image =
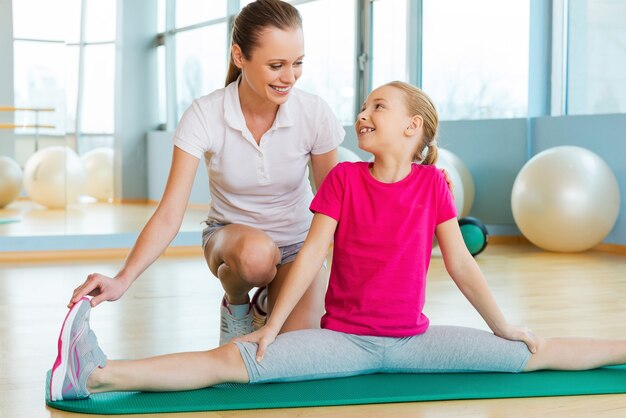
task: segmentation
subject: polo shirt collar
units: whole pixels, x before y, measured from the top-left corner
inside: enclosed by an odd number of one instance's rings
[[[231,83],[225,88],[224,107],[224,119],[229,126],[240,131],[244,131],[244,128],[247,129],[240,102],[238,92],[238,86],[241,76],[237,80]],[[290,97],[284,104],[280,105],[273,126],[269,129],[274,129],[292,126],[293,125],[292,114],[292,101]],[[290,94],[294,94],[293,90]]]

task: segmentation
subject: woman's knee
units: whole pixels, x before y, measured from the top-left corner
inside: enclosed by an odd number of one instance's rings
[[[260,286],[264,286],[271,282],[275,276],[277,271],[277,266],[280,261],[280,251],[276,244],[269,238],[261,237],[246,237],[240,241],[231,255],[231,259],[228,263],[229,267],[243,280],[256,287]]]
[[[208,265],[212,273],[221,279],[234,276],[247,283],[252,287],[268,285],[276,274],[276,266],[280,261],[280,250],[274,241],[264,232],[251,227],[235,224],[230,224],[216,232],[207,242],[204,253]],[[219,271],[225,268],[231,273],[222,277]]]

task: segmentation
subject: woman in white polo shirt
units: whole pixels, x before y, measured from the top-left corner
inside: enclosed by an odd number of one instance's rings
[[[203,236],[204,253],[210,270],[221,282],[225,292],[221,307],[221,344],[253,330],[253,318],[262,325],[264,304],[255,299],[255,310],[248,296],[250,289],[267,287],[269,309],[308,231],[312,216],[308,208],[313,196],[308,176],[308,165],[310,160],[314,180],[318,187],[337,160],[337,148],[344,138],[344,131],[327,104],[317,96],[295,89],[294,85],[302,73],[304,46],[300,15],[293,6],[278,0],[259,0],[244,7],[234,22],[230,63],[225,87],[194,101],[184,114],[174,135],[174,153],[168,181],[160,204],[142,231],[120,271],[114,278],[93,274],[75,290],[69,306],[88,294],[94,296],[91,303],[95,306],[105,300],[117,300],[140,274],[161,255],[178,232],[200,160],[204,159],[209,177],[211,206]],[[284,325],[283,331],[319,327],[327,278],[324,267]],[[264,298],[264,294],[257,292],[254,299]]]

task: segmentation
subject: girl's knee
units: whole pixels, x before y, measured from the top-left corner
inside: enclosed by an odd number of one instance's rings
[[[216,349],[207,352],[207,354],[214,363],[215,371],[218,375],[218,379],[225,382],[245,383],[249,383],[249,375],[240,351],[236,344],[232,343],[228,343]]]
[[[531,355],[523,370],[525,372],[529,371],[533,371],[545,369],[548,367],[549,363],[547,360],[549,358],[548,353],[550,349],[549,344],[549,340],[536,335],[535,336],[536,352],[531,354]]]

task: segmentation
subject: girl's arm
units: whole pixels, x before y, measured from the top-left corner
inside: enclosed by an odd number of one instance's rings
[[[512,340],[519,340],[526,343],[531,352],[535,352],[536,344],[533,336],[527,331],[509,324],[500,309],[478,265],[466,247],[456,217],[438,225],[436,229],[436,234],[443,257],[445,267],[457,286],[482,317],[495,335]]]
[[[338,151],[336,147],[335,149],[326,153],[317,155],[311,154],[311,164],[313,175],[313,177],[316,187],[318,190],[322,182],[330,171],[338,162]]]
[[[248,341],[258,343],[257,361],[261,361],[264,355],[266,346],[273,342],[288,317],[293,309],[309,287],[323,264],[325,258],[337,225],[337,221],[329,216],[315,212],[307,237],[292,266],[279,293],[274,307],[265,326],[255,332],[234,340],[237,341]]]
[[[72,306],[84,296],[89,295],[94,296],[90,303],[95,306],[103,301],[119,299],[137,277],[161,255],[178,232],[182,222],[195,177],[199,161],[196,157],[183,151],[175,146],[169,176],[163,196],[154,213],[143,228],[118,274],[113,278],[96,273],[89,275],[86,281],[74,291],[68,307]]]

